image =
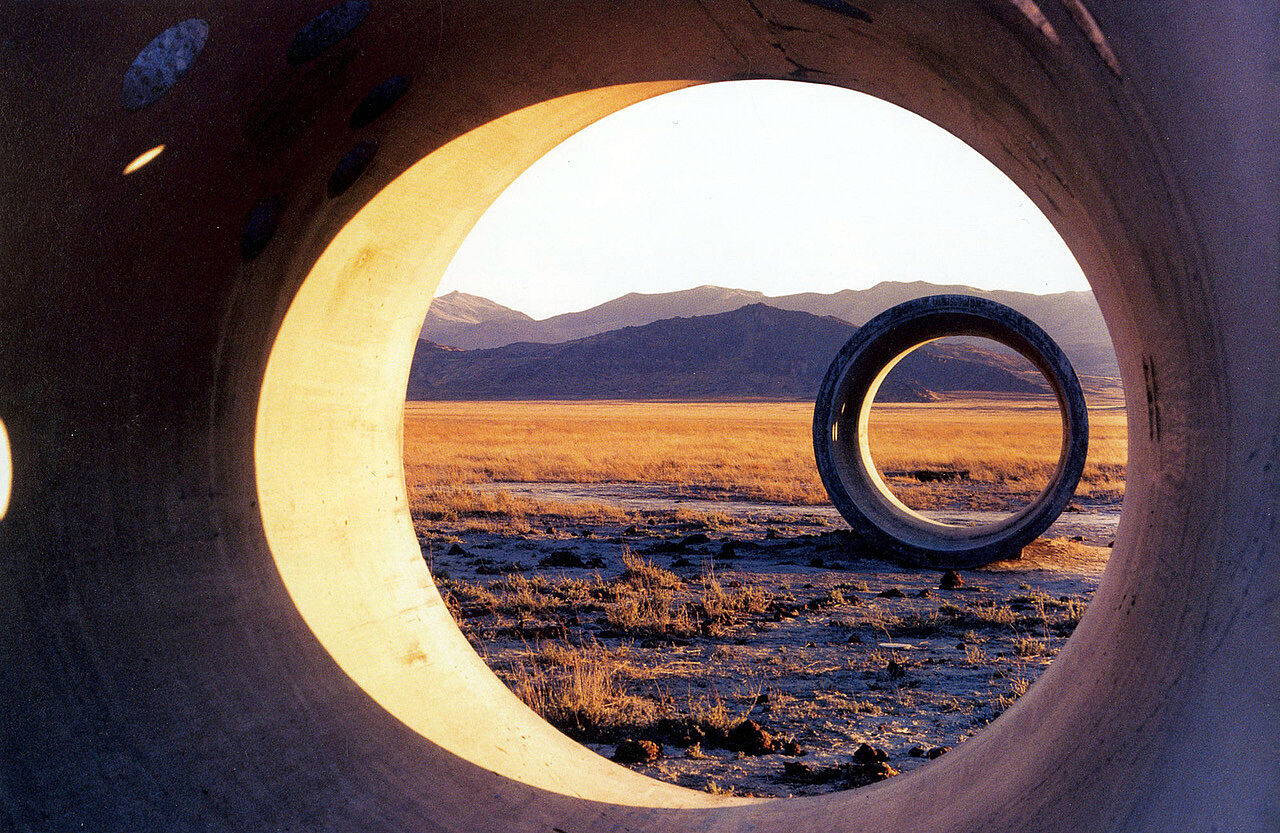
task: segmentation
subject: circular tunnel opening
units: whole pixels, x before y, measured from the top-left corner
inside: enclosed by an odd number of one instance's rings
[[[1098,580],[1119,514],[1124,451],[1122,401],[1106,435],[1115,465],[1108,502],[1036,542],[1024,566],[1005,564],[964,578],[894,568],[849,541],[817,478],[808,438],[814,386],[841,343],[862,323],[903,298],[945,291],[994,292],[1054,326],[1100,391],[1119,391],[1106,327],[1074,260],[1037,208],[977,153],[917,117],[854,92],[783,82],[735,82],[670,93],[602,119],[549,152],[500,195],[454,256],[423,326],[410,375],[403,450],[410,508],[424,557],[470,643],[524,703],[590,749],[646,774],[708,792],[755,795],[811,794],[866,784],[925,764],[993,720],[1042,672],[1079,619]],[[1045,442],[1058,403],[1007,350],[969,340],[930,345],[928,362],[900,365],[890,385],[939,404],[938,413],[898,403],[875,411],[880,462],[932,472],[964,461],[970,476],[943,483],[956,491],[948,522],[983,524],[1033,496],[1042,456],[1056,461],[1060,442]],[[823,144],[817,163],[797,164],[794,146]],[[765,138],[730,151],[738,164],[711,161],[752,131]],[[986,438],[982,449],[956,432],[957,424]],[[1029,248],[1040,267],[1033,277],[1024,272]],[[992,288],[989,274],[1004,271],[1007,288]],[[773,183],[750,180],[777,165]],[[933,229],[933,246],[917,242],[924,228]],[[1033,448],[1017,457],[1008,448],[1029,441]]]
[[[1065,439],[1061,406],[1041,371],[1018,352],[988,338],[947,337],[916,349],[889,372],[877,392],[868,423],[871,457],[888,490],[909,509],[935,522],[962,527],[974,527],[1003,522],[1024,509],[1041,495],[1055,473]],[[1057,538],[1079,538],[1088,545],[1105,546],[1113,540],[1123,495],[1123,475],[1127,446],[1122,387],[1114,376],[1092,373],[1082,383],[1089,409],[1089,455],[1073,501],[1046,535]],[[1101,318],[1089,323],[1090,304],[1082,297],[1074,315],[1079,333],[1094,325],[1105,339]],[[953,373],[943,371],[946,358],[955,362]]]

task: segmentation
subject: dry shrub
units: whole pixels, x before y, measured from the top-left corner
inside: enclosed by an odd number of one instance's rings
[[[1014,645],[1014,649],[1017,656],[1025,658],[1044,656],[1049,653],[1049,646],[1045,640],[1026,637],[1016,639]]]
[[[499,671],[509,688],[536,712],[558,727],[589,732],[618,727],[648,724],[658,717],[663,708],[656,701],[630,694],[620,680],[622,666],[605,647],[593,642],[580,648],[561,646],[548,650],[547,644],[540,645],[535,654],[537,661],[529,663],[515,661]]]

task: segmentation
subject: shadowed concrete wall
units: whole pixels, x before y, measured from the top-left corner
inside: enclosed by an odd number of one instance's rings
[[[1263,830],[1280,828],[1280,365],[1280,263],[1276,3],[1041,1],[680,0],[416,3],[347,3],[332,20],[361,19],[349,35],[307,61],[294,37],[327,3],[11,4],[0,11],[0,108],[5,124],[0,187],[0,416],[12,455],[12,495],[0,523],[0,739],[0,829],[45,831],[826,830]],[[437,595],[411,532],[400,464],[401,407],[414,338],[441,270],[479,214],[532,160],[575,131],[624,105],[689,84],[762,76],[844,85],[906,106],[967,140],[1019,183],[1061,231],[1092,282],[1118,348],[1130,415],[1128,494],[1114,555],[1087,617],[1041,681],[987,731],[923,770],[866,789],[809,799],[750,801],[717,798],[644,779],[563,739],[507,692],[465,643]],[[208,23],[205,47],[174,87],[151,102],[121,94],[126,69],[157,33],[192,17]],[[351,112],[370,90],[395,74],[412,78],[405,96],[371,122],[352,127]],[[125,177],[125,164],[161,143],[164,152]]]

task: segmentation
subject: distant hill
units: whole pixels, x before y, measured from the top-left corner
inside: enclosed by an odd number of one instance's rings
[[[558,344],[518,343],[490,349],[462,350],[420,340],[413,362],[407,394],[410,400],[558,399],[601,398],[646,399],[813,399],[830,362],[857,327],[837,318],[781,309],[757,303],[710,315],[670,318],[638,326],[629,326]],[[930,344],[912,354],[897,367],[882,386],[880,399],[887,401],[927,401],[943,391],[976,390],[1026,394],[1046,392],[1047,387],[1032,375],[1020,375],[1015,361],[975,346]]]
[[[476,334],[484,332],[486,328],[476,326],[491,324],[513,325],[537,323],[530,316],[479,296],[454,291],[437,297],[433,300],[424,322],[423,337],[442,344],[461,346],[470,344],[476,340]]]
[[[499,347],[518,342],[561,343],[628,326],[639,326],[670,318],[708,315],[735,310],[750,304],[765,303],[774,308],[835,317],[859,326],[880,312],[906,300],[938,293],[970,294],[991,299],[1018,310],[1042,326],[1063,348],[1081,375],[1119,378],[1118,368],[1105,324],[1092,294],[1084,291],[1042,295],[1005,291],[987,291],[959,285],[939,285],[917,280],[909,283],[885,282],[864,290],[845,290],[831,294],[807,293],[771,297],[758,292],[709,286],[661,294],[631,293],[589,309],[537,320],[476,296],[461,296],[491,305],[492,313],[476,303],[473,323],[447,320],[456,303],[446,300],[462,294],[452,293],[435,301],[448,309],[436,320],[429,314],[420,337],[439,344],[469,349]]]

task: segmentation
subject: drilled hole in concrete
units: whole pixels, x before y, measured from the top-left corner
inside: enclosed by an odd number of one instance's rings
[[[0,521],[6,516],[12,492],[13,472],[11,452],[8,435],[3,421],[0,419]]]
[[[346,0],[320,13],[299,30],[286,50],[286,61],[295,65],[304,63],[317,57],[344,39],[363,21],[370,11],[371,7],[369,0]]]
[[[253,260],[266,248],[274,235],[282,213],[284,199],[279,195],[271,195],[258,201],[251,210],[246,220],[241,241],[241,253],[244,260]]]
[[[210,30],[208,23],[200,19],[192,18],[170,27],[155,38],[138,54],[124,75],[121,97],[123,106],[129,111],[137,111],[156,101],[171,89],[190,68],[205,46]]]
[[[137,171],[147,165],[157,157],[164,151],[166,146],[164,144],[160,144],[144,152],[131,161],[123,168],[122,175],[129,175]]]
[[[370,91],[354,109],[350,117],[350,128],[357,129],[367,126],[392,107],[407,90],[410,85],[410,78],[406,75],[395,75],[385,80]]]
[[[351,187],[363,174],[378,151],[378,141],[371,139],[366,139],[359,142],[339,160],[329,178],[327,188],[328,197],[333,198],[339,196]]]

